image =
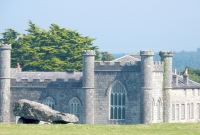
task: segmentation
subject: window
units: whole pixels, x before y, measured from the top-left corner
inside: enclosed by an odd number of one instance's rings
[[[187,107],[187,119],[190,119],[190,104],[188,102]]]
[[[197,103],[197,118],[200,118],[200,103]]]
[[[187,96],[187,92],[185,88],[184,91],[184,95]]]
[[[195,104],[191,103],[191,119],[195,118],[194,117],[194,105]]]
[[[44,104],[52,108],[53,110],[55,106],[55,102],[51,97],[47,97],[44,101],[43,99],[43,104]]]
[[[123,86],[118,82],[112,87],[112,89],[110,95],[110,119],[125,119],[125,90]]]
[[[162,110],[160,110],[161,106],[161,102],[162,101],[158,100],[157,107],[157,119],[160,120],[161,118],[160,114],[161,115],[160,111]]]
[[[181,119],[185,119],[185,104],[182,104],[181,107]]]
[[[198,89],[198,96],[200,96],[200,89]]]
[[[172,108],[172,120],[175,120],[175,105],[173,103]]]
[[[154,109],[155,103],[153,98],[152,103],[152,120],[154,120]]]
[[[192,95],[195,96],[195,91],[196,90],[192,89]]]
[[[74,98],[71,98],[68,105],[70,106],[70,113],[76,115],[78,117],[80,117],[80,107],[81,103],[79,99],[76,97],[72,97]]]
[[[179,104],[176,104],[176,120],[179,120]]]

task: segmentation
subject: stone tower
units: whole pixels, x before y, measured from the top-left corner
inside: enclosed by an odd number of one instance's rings
[[[1,44],[0,47],[0,122],[5,123],[11,122],[10,121],[10,69],[11,49],[11,45],[9,44]]]
[[[84,50],[83,52],[82,50],[83,64],[83,87],[85,91],[85,113],[84,111],[85,122],[83,123],[92,124],[94,123],[94,65],[95,51],[93,50]]]
[[[172,62],[173,52],[162,52],[162,50],[159,54],[164,64],[164,71],[163,76],[164,82],[163,87],[164,85],[163,98],[163,113],[164,111],[163,118],[164,122],[170,122],[171,118],[170,119],[171,115],[171,98],[170,100],[171,96],[172,82]]]
[[[141,123],[151,123],[152,121],[152,116],[151,112],[152,108],[151,101],[152,101],[153,85],[152,81],[153,79],[153,60],[154,52],[150,50],[148,50],[142,51],[144,50],[140,51],[141,61],[141,77],[142,81],[141,86]]]

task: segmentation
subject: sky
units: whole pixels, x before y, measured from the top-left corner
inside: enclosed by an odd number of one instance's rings
[[[20,33],[27,33],[25,31],[28,27],[28,21],[30,20],[38,26],[44,29],[48,30],[51,24],[58,24],[61,28],[65,28],[75,30],[84,36],[88,36],[96,39],[93,43],[98,46],[100,51],[106,51],[113,54],[118,53],[136,53],[142,50],[152,50],[156,52],[161,51],[196,51],[196,49],[200,47],[200,0],[125,0],[33,0],[0,0],[0,33],[3,33],[7,28],[11,28]]]

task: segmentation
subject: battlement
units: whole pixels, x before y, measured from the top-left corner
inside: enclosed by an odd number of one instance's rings
[[[12,48],[11,49],[11,44],[0,44],[0,50],[11,50]]]
[[[82,80],[70,79],[66,80],[63,78],[57,78],[55,81],[51,79],[43,79],[45,80],[39,79],[32,79],[34,80],[24,79],[19,80],[15,79],[11,79],[11,87],[42,87],[40,88],[49,87],[64,87],[68,88],[77,87],[75,88],[80,87],[82,87]]]
[[[163,62],[159,61],[154,61],[154,71],[161,72],[163,72],[163,66],[164,66]]]
[[[82,55],[94,55],[92,56],[96,55],[94,50],[83,50],[82,53]]]
[[[159,54],[161,57],[173,57],[173,52],[171,51],[160,51]]]
[[[157,65],[163,65],[163,62],[161,61],[154,61],[154,65],[156,66]]]
[[[140,55],[142,55],[147,56],[145,55],[149,56],[153,56],[154,55],[154,51],[150,50],[142,50],[140,51]]]
[[[140,61],[130,62],[122,62],[104,61],[105,62],[101,61],[97,61],[99,62],[95,62],[94,69],[96,71],[139,71],[140,67]]]

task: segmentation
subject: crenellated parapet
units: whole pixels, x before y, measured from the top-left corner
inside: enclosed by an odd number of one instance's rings
[[[98,61],[100,62],[95,62],[94,69],[94,71],[140,71],[140,61],[130,62],[114,62],[106,61],[102,62],[104,61]]]
[[[141,56],[145,56],[146,55],[150,56],[154,56],[154,51],[150,50],[141,50],[140,53]]]
[[[159,61],[154,61],[154,70],[152,71],[157,72],[163,72],[163,66],[164,66],[163,62]]]
[[[82,80],[77,80],[73,78],[68,78],[68,80],[66,80],[63,78],[57,78],[56,80],[46,79],[31,79],[33,80],[25,79],[11,79],[11,87],[24,87],[28,88],[32,87],[45,88],[49,88],[53,87],[60,88],[81,88],[82,86]]]
[[[173,52],[171,51],[160,51],[159,54],[161,57],[173,57]]]
[[[0,44],[0,50],[11,50],[12,48],[11,49],[11,44]]]
[[[82,53],[82,55],[90,55],[95,56],[96,55],[95,50],[83,50]]]

